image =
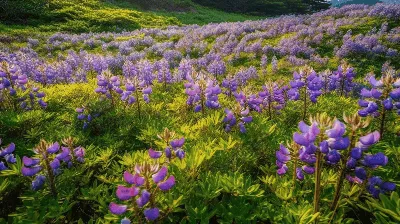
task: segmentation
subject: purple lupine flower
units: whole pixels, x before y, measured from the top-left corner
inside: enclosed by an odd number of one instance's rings
[[[281,143],[280,148],[277,152],[276,150],[276,164],[278,168],[277,173],[279,174],[277,175],[282,175],[286,173],[288,169],[286,165],[287,162],[291,159],[290,155],[290,151],[284,146]]]
[[[156,220],[159,216],[159,209],[157,208],[148,208],[150,209],[146,209],[144,212],[144,214],[147,220],[148,219],[149,221],[153,221]]]
[[[140,207],[142,207],[149,202],[151,194],[150,196],[150,193],[146,190],[142,190],[141,195],[136,201],[137,205]]]
[[[166,179],[165,181],[161,182],[160,182],[157,184],[159,188],[163,191],[166,191],[172,188],[175,184],[175,177],[171,175],[171,176]]]
[[[366,155],[363,160],[365,165],[369,167],[384,166],[387,164],[388,160],[387,156],[386,156],[381,152],[371,155]]]
[[[387,114],[397,110],[398,115],[400,111],[396,106],[398,103],[400,95],[400,79],[396,76],[396,72],[392,68],[388,66],[389,67],[383,71],[382,79],[378,80],[377,81],[373,74],[368,77],[368,80],[372,88],[370,90],[363,88],[360,93],[361,97],[359,104],[361,108],[358,112],[359,115],[363,117],[370,116],[380,119],[380,134],[383,135],[385,128],[386,119],[388,115]]]
[[[369,179],[367,185],[367,191],[368,189],[369,193],[373,195],[373,197],[378,198],[380,193],[384,193],[390,191],[394,191],[396,187],[397,186],[393,183],[388,182],[384,182],[379,178],[381,177],[374,176],[370,178]]]
[[[41,175],[37,175],[33,181],[32,182],[31,186],[32,190],[36,191],[41,189],[45,182],[46,178],[45,176]]]
[[[109,211],[110,209],[111,213],[118,215],[120,215],[126,212],[127,208],[127,206],[125,205],[120,205],[113,202],[111,202],[109,206]]]
[[[231,96],[237,91],[238,87],[238,83],[236,79],[230,76],[229,76],[223,80],[221,84],[222,87],[226,89],[223,93],[227,95],[227,96]]]
[[[354,69],[345,64],[341,64],[343,65],[339,65],[338,69],[332,73],[332,74],[329,78],[329,90],[333,91],[334,90],[338,91],[339,94],[347,96],[350,91],[356,86],[353,82],[355,75]]]
[[[150,148],[148,151],[149,156],[154,159],[160,158],[162,156],[162,152],[160,151],[155,151],[154,149]]]
[[[253,119],[252,116],[249,116],[249,108],[243,109],[241,105],[240,105],[235,108],[235,112],[232,111],[228,109],[225,109],[226,116],[225,116],[223,121],[225,124],[225,131],[228,132],[232,130],[235,126],[238,126],[241,133],[246,133],[245,123],[246,124],[251,123]]]
[[[167,175],[167,169],[164,165],[158,172],[152,175],[152,178],[155,183],[158,183],[164,180]]]
[[[127,218],[125,216],[125,218],[121,220],[121,224],[131,224],[131,221]]]
[[[267,111],[268,115],[270,120],[272,117],[273,112],[277,114],[278,114],[280,110],[284,108],[285,104],[284,90],[283,89],[278,87],[278,84],[274,83],[267,83],[267,84],[263,86],[263,91],[259,92],[259,94],[258,94],[262,101],[262,105],[264,110]]]
[[[143,177],[138,174],[133,175],[127,171],[125,171],[123,176],[124,176],[125,183],[126,182],[130,184],[135,184],[137,186],[142,186],[144,183],[145,182],[145,178]]]
[[[42,170],[42,167],[41,166],[25,167],[25,166],[21,168],[22,175],[31,177],[32,176],[36,175],[36,174]]]
[[[130,188],[119,185],[117,190],[116,193],[117,197],[121,200],[128,200],[133,197],[139,194],[139,189],[135,187],[130,187]]]

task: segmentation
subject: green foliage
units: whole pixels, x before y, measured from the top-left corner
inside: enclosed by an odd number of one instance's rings
[[[367,203],[368,207],[362,207],[373,214],[376,218],[378,223],[388,223],[392,224],[400,222],[400,201],[399,196],[397,192],[392,192],[390,196],[391,197],[381,194],[379,195],[380,200],[376,199],[368,199]]]

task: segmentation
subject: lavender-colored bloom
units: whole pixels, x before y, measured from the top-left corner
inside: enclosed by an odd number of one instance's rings
[[[149,202],[150,198],[150,193],[146,190],[142,190],[141,196],[136,200],[137,205],[141,208],[142,207]]]
[[[384,166],[387,164],[388,160],[388,158],[381,152],[375,154],[374,155],[370,155],[364,156],[364,164],[369,167]]]
[[[121,224],[131,224],[131,221],[127,218],[125,216],[125,218],[121,220]]]
[[[150,209],[146,209],[144,212],[144,214],[147,220],[148,219],[149,221],[153,221],[156,220],[159,216],[159,209],[157,208],[148,208]]]
[[[297,167],[296,170],[296,175],[297,179],[301,181],[304,180],[304,175],[301,168]]]
[[[334,150],[329,151],[327,155],[326,156],[326,160],[328,164],[336,164],[340,161],[341,157],[340,153],[336,150],[332,149]]]
[[[163,191],[166,191],[172,188],[175,184],[175,177],[171,175],[171,176],[164,181],[157,184],[159,188]]]
[[[152,175],[152,178],[155,183],[158,183],[164,180],[167,174],[167,172],[168,172],[166,167],[164,165],[158,172]]]
[[[38,172],[42,170],[42,167],[41,166],[27,167],[23,166],[21,171],[22,173],[22,175],[31,177],[32,176],[36,175]]]
[[[137,195],[138,195],[139,191],[139,189],[135,187],[129,187],[131,188],[126,187],[119,185],[116,192],[117,197],[121,200],[128,200]]]
[[[56,158],[50,163],[50,167],[54,170],[54,169],[58,169],[60,166],[61,165],[59,160]]]
[[[116,215],[120,215],[126,212],[127,208],[127,205],[120,205],[113,202],[111,202],[109,206],[109,210],[112,211],[110,212]]]
[[[150,148],[148,151],[150,157],[154,159],[160,158],[162,156],[162,152],[160,151],[155,151],[154,149]]]
[[[142,186],[144,184],[145,180],[146,179],[138,174],[133,175],[127,171],[125,171],[123,175],[124,177],[125,182],[129,183],[130,184],[135,184],[137,186]]]
[[[15,145],[16,144],[12,143],[10,144],[2,150],[0,152],[0,157],[4,157],[6,155],[13,153],[15,150]]]
[[[350,155],[353,159],[357,160],[361,158],[362,154],[362,150],[359,148],[353,148],[350,153]]]
[[[32,190],[36,191],[40,189],[41,189],[45,182],[46,178],[45,176],[41,175],[37,175],[33,181],[32,182],[31,186]]]
[[[304,172],[306,172],[308,174],[313,174],[315,172],[315,168],[313,167],[307,166],[303,166],[302,168]]]
[[[185,141],[185,139],[183,138],[175,140],[174,140],[170,142],[170,145],[174,148],[178,148],[182,147]]]
[[[356,167],[355,170],[355,174],[359,179],[364,180],[367,178],[367,174],[365,169],[361,167]]]
[[[380,137],[380,135],[378,131],[374,131],[376,132],[373,132],[365,136],[359,138],[360,143],[364,146],[369,146],[374,144],[379,141]]]
[[[59,150],[60,146],[58,142],[53,143],[48,149],[47,147],[47,152],[51,154],[55,153]]]
[[[8,169],[8,167],[3,163],[5,162],[0,161],[0,171],[2,171]]]

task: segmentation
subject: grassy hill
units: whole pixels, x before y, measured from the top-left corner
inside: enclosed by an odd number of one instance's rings
[[[160,1],[150,6],[139,1],[131,1],[127,0],[113,1],[89,0],[84,1],[74,0],[63,0],[61,1],[52,1],[38,13],[28,17],[16,18],[12,18],[14,21],[0,23],[0,33],[7,34],[30,34],[34,32],[50,33],[55,32],[70,32],[74,33],[91,32],[101,32],[106,31],[117,32],[125,30],[133,30],[141,28],[164,27],[172,25],[193,24],[204,24],[212,22],[237,21],[242,21],[250,19],[258,19],[259,17],[241,15],[241,14],[228,13],[208,8],[195,4],[188,0],[176,0]],[[13,10],[19,10],[16,4],[10,4],[8,11]],[[147,1],[151,4],[152,0]]]

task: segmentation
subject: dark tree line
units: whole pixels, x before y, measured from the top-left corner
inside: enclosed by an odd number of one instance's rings
[[[289,14],[291,13],[296,14],[300,14],[309,13],[329,8],[330,3],[325,0],[192,0],[195,2],[202,5],[206,6],[220,9],[224,11],[257,15],[274,15]]]

